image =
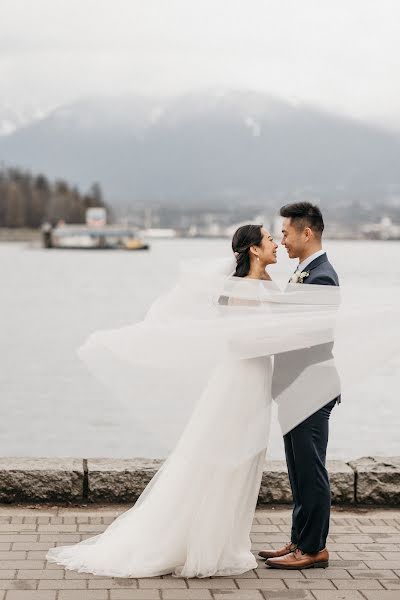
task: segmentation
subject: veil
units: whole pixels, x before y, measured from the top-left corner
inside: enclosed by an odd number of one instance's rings
[[[175,446],[196,405],[216,369],[228,364],[234,370],[236,362],[270,356],[276,361],[272,380],[272,395],[278,406],[278,413],[282,434],[287,432],[325,404],[339,395],[350,396],[352,388],[399,353],[398,342],[400,330],[400,299],[394,290],[359,289],[350,295],[338,287],[289,283],[283,291],[272,281],[234,277],[235,260],[220,259],[212,261],[198,260],[183,261],[176,284],[152,304],[143,320],[117,329],[95,331],[78,350],[78,355],[97,379],[106,385],[118,411],[133,416],[132,456],[165,457]],[[251,396],[251,380],[248,391]]]

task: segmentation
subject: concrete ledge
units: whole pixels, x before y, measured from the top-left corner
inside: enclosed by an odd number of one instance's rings
[[[258,498],[258,504],[267,504],[272,503],[279,504],[283,504],[292,502],[291,490],[285,461],[266,461],[262,477],[262,481]]]
[[[124,459],[94,458],[87,460],[88,480],[88,500],[91,502],[135,502],[148,483],[156,473],[163,462],[162,460],[140,458]]]
[[[355,503],[355,474],[353,470],[348,464],[343,461],[335,460],[329,461],[328,459],[327,464],[330,480],[332,496],[332,502],[337,504],[342,503]]]
[[[15,502],[82,502],[84,485],[83,459],[71,458],[39,458],[5,457],[0,459],[0,501],[8,503]]]
[[[281,504],[292,503],[292,497],[286,464],[284,461],[266,461],[258,501],[259,504],[271,504],[269,503]],[[353,503],[355,498],[355,474],[352,468],[346,462],[334,460],[336,461],[327,461],[327,466],[330,478],[333,503]]]
[[[76,458],[39,458],[5,457],[0,459],[0,502],[7,503],[19,502],[100,503],[126,502],[134,503],[163,463],[163,460],[141,458],[121,459],[99,458],[84,459]],[[400,457],[379,458],[375,457],[366,457],[346,463],[341,461],[328,461],[327,465],[330,477],[333,503],[339,504],[400,505]],[[266,461],[257,504],[291,504],[292,498],[285,461]]]
[[[356,476],[356,502],[365,504],[378,505],[382,504],[389,505],[400,505],[400,457],[364,457],[349,463],[355,472]]]

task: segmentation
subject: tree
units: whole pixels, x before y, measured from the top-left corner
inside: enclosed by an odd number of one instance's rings
[[[107,208],[103,200],[101,188],[99,183],[94,183],[87,194],[82,195],[76,187],[72,187],[64,180],[58,180],[51,184],[43,174],[34,176],[28,171],[23,171],[16,168],[0,168],[0,227],[30,227],[37,228],[45,221],[50,221],[54,223],[61,219],[68,223],[84,223],[86,207],[103,206]]]

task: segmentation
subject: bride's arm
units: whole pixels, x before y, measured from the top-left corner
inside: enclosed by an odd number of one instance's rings
[[[218,302],[219,305],[238,306],[255,306],[260,304],[260,302],[256,300],[249,299],[243,298],[239,298],[231,297],[223,295],[219,297]]]
[[[231,306],[256,306],[260,305],[260,301],[251,299],[241,298],[230,297],[229,299],[228,297],[228,305]]]

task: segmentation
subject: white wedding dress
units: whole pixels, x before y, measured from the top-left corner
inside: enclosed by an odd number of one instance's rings
[[[145,489],[134,506],[122,514],[102,533],[74,545],[51,548],[46,556],[48,560],[80,572],[88,572],[103,576],[148,577],[169,574],[184,577],[199,577],[237,575],[257,567],[257,562],[251,551],[250,532],[261,481],[269,432],[271,401],[271,357],[266,357],[224,362],[214,370],[175,448]]]
[[[193,409],[166,460],[132,507],[118,517],[100,534],[72,545],[49,548],[46,558],[69,569],[98,575],[136,578],[172,574],[179,577],[202,577],[240,574],[256,567],[257,563],[251,551],[250,532],[260,487],[270,427],[272,364],[271,355],[246,357],[249,349],[240,350],[238,357],[224,354],[225,340],[235,347],[238,343],[231,339],[238,329],[220,316],[225,311],[237,313],[241,321],[249,299],[235,298],[235,289],[230,289],[227,307],[216,305],[211,297],[219,297],[220,276],[203,279],[190,269],[178,286],[151,306],[143,322],[116,330],[94,333],[78,353],[99,377],[115,389],[118,380],[123,382],[125,373],[132,375],[134,366],[140,366],[121,394],[143,397],[139,418],[153,399],[156,409],[150,412],[152,422],[158,412],[166,422],[172,395],[179,395],[180,401]],[[145,379],[144,368],[168,364],[176,367],[176,388],[170,376],[159,388],[150,388],[151,378],[133,391],[139,380]],[[204,385],[199,388],[191,383],[193,367],[198,375],[204,368]],[[250,306],[259,296],[258,282],[248,282],[251,294]],[[188,394],[179,392],[181,383]],[[115,358],[121,359],[122,368],[116,363]],[[249,338],[247,328],[242,340]],[[223,276],[222,287],[228,280]],[[168,427],[163,432],[168,437]],[[131,364],[126,370],[127,359]]]
[[[121,515],[102,533],[73,545],[50,548],[45,558],[69,569],[101,575],[138,578],[170,574],[183,577],[202,577],[240,574],[256,567],[256,560],[251,551],[250,532],[261,481],[270,426],[273,354],[290,352],[292,366],[281,378],[274,399],[278,404],[278,418],[284,434],[341,393],[341,386],[333,358],[307,362],[299,350],[335,341],[341,378],[347,392],[367,373],[398,353],[400,302],[392,293],[379,296],[380,303],[376,302],[370,290],[336,319],[341,290],[332,286],[290,284],[282,293],[273,282],[232,277],[230,264],[213,260],[211,266],[205,261],[184,268],[175,287],[154,302],[143,321],[118,329],[94,332],[79,350],[79,355],[93,373],[109,387],[111,397],[117,396],[130,404],[130,414],[148,435],[146,448],[152,447],[152,429],[164,444],[168,457],[133,506]],[[353,340],[359,340],[356,354]]]
[[[272,282],[237,278],[219,272],[214,260],[212,268],[206,263],[184,269],[176,286],[152,305],[143,321],[117,330],[94,332],[78,353],[96,375],[131,402],[138,398],[142,400],[136,412],[138,419],[159,420],[156,429],[165,440],[169,434],[169,417],[190,408],[182,430],[163,465],[144,490],[135,505],[115,519],[102,533],[72,545],[50,548],[45,558],[69,569],[98,575],[136,578],[172,574],[179,577],[200,577],[239,575],[258,566],[251,549],[250,532],[260,487],[270,426],[273,353],[331,340],[326,312],[309,312],[299,319],[297,304],[294,311],[285,296],[283,306],[279,289]],[[199,388],[192,377],[204,373],[203,384]],[[290,393],[286,420],[291,425]],[[325,401],[331,399],[329,389]]]

